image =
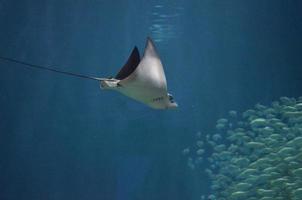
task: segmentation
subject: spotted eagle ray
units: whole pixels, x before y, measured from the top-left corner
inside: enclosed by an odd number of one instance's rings
[[[46,70],[76,77],[100,81],[100,88],[106,90],[113,90],[121,93],[154,109],[169,109],[178,107],[177,103],[174,100],[172,95],[167,92],[167,83],[162,63],[151,38],[148,37],[145,48],[143,57],[141,58],[137,47],[134,48],[126,63],[114,78],[101,78],[79,74],[63,71],[48,67],[32,64],[14,59],[4,57],[0,57],[0,59],[20,64],[24,66]]]

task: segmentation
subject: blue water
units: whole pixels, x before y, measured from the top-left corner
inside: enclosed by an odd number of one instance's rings
[[[53,66],[57,69],[103,77],[114,76],[127,59],[133,47],[137,45],[142,53],[145,44],[146,36],[152,36],[164,65],[169,88],[179,105],[179,109],[166,111],[153,110],[115,92],[101,91],[97,82],[79,79],[49,72],[28,69],[16,64],[0,61],[0,200],[69,200],[164,200],[168,199],[179,200],[199,199],[201,194],[210,194],[208,178],[190,170],[181,154],[182,149],[192,142],[197,131],[203,134],[214,131],[215,121],[231,110],[244,111],[257,103],[268,104],[282,96],[297,97],[302,95],[302,16],[301,12],[302,2],[298,0],[287,1],[279,0],[272,1],[252,0],[248,1],[234,0],[225,1],[211,0],[140,1],[136,0],[100,1],[82,1],[46,0],[34,1],[0,0],[0,55],[40,65]]]

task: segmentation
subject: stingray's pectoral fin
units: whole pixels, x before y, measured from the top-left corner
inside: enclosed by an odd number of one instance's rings
[[[116,76],[115,78],[121,80],[125,79],[126,78],[135,71],[135,70],[139,64],[140,60],[140,56],[137,47],[134,47],[131,54],[126,63],[120,70]]]
[[[100,80],[100,88],[103,89],[115,89],[122,86],[119,84],[120,80],[112,78],[108,79],[104,79]]]

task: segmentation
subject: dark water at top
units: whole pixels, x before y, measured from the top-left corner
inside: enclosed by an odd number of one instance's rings
[[[169,89],[179,104],[179,109],[167,111],[153,110],[114,92],[101,91],[96,82],[46,72],[27,69],[12,63],[0,61],[0,200],[64,200],[68,199],[79,200],[164,200],[169,199],[178,200],[199,199],[200,193],[209,193],[207,178],[197,175],[188,169],[181,152],[193,139],[196,132],[200,131],[205,134],[214,130],[215,121],[231,110],[243,111],[257,103],[268,104],[282,96],[296,97],[301,96],[302,82],[302,26],[301,1],[263,1],[259,0],[247,1],[234,0],[228,1],[209,0],[175,1],[66,1],[62,0],[42,1],[34,1],[0,0],[0,55],[42,65],[58,66],[59,69],[102,77],[114,76],[124,63],[135,44],[143,51],[146,37],[151,36],[154,40],[164,65]]]

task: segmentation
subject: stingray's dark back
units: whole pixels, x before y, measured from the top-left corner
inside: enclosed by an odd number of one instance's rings
[[[137,67],[140,61],[140,57],[139,52],[137,48],[138,47],[135,47],[132,52],[126,63],[121,69],[118,73],[115,78],[119,80],[121,80],[129,76]]]

